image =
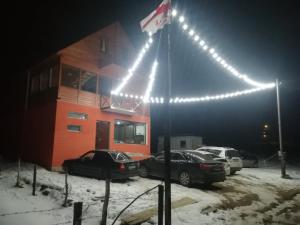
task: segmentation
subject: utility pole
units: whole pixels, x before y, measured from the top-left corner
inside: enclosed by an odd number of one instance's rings
[[[168,63],[167,68],[168,70],[166,82],[165,97],[165,103],[164,101],[165,109],[164,134],[164,147],[165,169],[165,177],[164,175],[165,183],[165,225],[171,225],[171,193],[170,172],[171,168],[170,167],[170,147],[171,125],[171,106],[169,102],[170,102],[171,94],[171,82],[172,78],[171,74],[171,56],[170,49],[171,51],[170,33],[171,25],[169,24],[167,28],[168,30],[167,34],[168,50]]]
[[[285,160],[286,156],[285,152],[283,152],[282,138],[281,123],[280,103],[279,83],[278,79],[277,78],[276,81],[276,88],[277,106],[278,124],[279,143],[279,150],[278,154],[281,161],[281,176],[282,178],[286,178],[287,177],[286,172],[286,162]]]

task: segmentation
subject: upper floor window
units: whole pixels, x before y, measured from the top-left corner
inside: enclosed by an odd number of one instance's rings
[[[100,51],[103,53],[107,54],[109,50],[108,48],[109,42],[109,40],[108,39],[103,37],[103,38],[100,39]]]
[[[81,90],[90,92],[95,93],[96,93],[97,76],[96,75],[89,72],[83,71],[82,72],[80,78]]]
[[[68,118],[72,118],[76,119],[87,120],[88,118],[88,114],[84,113],[74,112],[69,112],[68,114]]]
[[[48,69],[49,70],[44,70],[44,71],[40,73],[40,89],[41,91],[45,90],[49,88],[49,84],[50,70]]]
[[[99,94],[102,95],[106,96],[110,96],[110,95],[112,88],[112,80],[110,78],[104,77],[100,77],[99,82]]]
[[[37,92],[39,91],[40,83],[40,77],[37,75],[33,76],[31,78],[31,87],[30,89],[32,94]]]
[[[61,85],[68,87],[74,88],[77,89],[79,88],[80,70],[81,69],[76,68],[66,65],[62,65],[62,70]]]

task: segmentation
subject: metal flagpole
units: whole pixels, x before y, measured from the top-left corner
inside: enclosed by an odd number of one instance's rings
[[[277,78],[276,80],[276,87],[277,105],[278,123],[279,142],[279,152],[278,152],[281,162],[281,177],[284,178],[286,177],[286,167],[285,156],[286,158],[285,152],[283,152],[282,138],[281,125],[281,121],[280,104],[280,99],[279,86],[279,82]]]
[[[171,168],[170,167],[170,147],[171,125],[171,107],[169,103],[171,96],[171,82],[172,78],[171,74],[171,58],[170,51],[171,47],[170,38],[170,34],[171,24],[169,24],[167,28],[168,55],[168,63],[167,68],[168,70],[166,82],[165,99],[165,124],[164,131],[165,129],[164,139],[164,147],[165,169],[165,221],[165,225],[171,225],[171,193],[170,172]]]

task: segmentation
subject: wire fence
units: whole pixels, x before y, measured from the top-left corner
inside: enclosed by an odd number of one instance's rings
[[[117,215],[114,219],[112,225],[116,222],[121,215],[130,207],[136,210],[140,209],[140,207],[135,207],[131,205],[137,200],[141,198],[146,194],[147,194],[157,188],[160,185],[157,185],[147,190],[141,194],[137,196],[128,197],[122,198],[111,198],[109,199],[119,200],[117,201],[124,200],[133,200],[123,208]],[[32,213],[39,213],[55,211],[59,211],[65,209],[73,208],[72,205],[64,207],[64,206],[53,208],[48,209],[32,210],[14,212],[4,213],[0,214],[0,217],[16,215],[22,215]],[[81,217],[77,220],[79,220],[83,221],[97,218],[101,218],[101,216],[99,215],[88,215],[89,210],[91,206],[98,205],[99,207],[99,200],[103,199],[100,199],[96,201],[90,202],[85,202],[85,206],[82,212]],[[59,225],[70,224],[74,223],[74,219],[70,219],[68,220],[52,224],[50,225]],[[152,207],[158,205],[156,204],[154,205],[147,205],[147,207]],[[100,215],[100,210],[99,213]],[[76,220],[75,223],[76,225]]]

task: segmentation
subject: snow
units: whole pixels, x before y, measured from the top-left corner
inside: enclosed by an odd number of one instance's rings
[[[172,224],[176,225],[191,224],[214,224],[218,225],[231,224],[235,225],[246,224],[300,224],[300,168],[288,168],[287,172],[294,179],[280,179],[280,168],[245,168],[236,175],[227,177],[225,182],[217,183],[210,187],[199,185],[187,188],[175,183],[172,184],[172,200],[177,200],[183,197],[189,197],[199,201],[194,204],[172,210]],[[0,181],[0,225],[16,225],[20,224],[29,225],[42,224],[49,225],[61,223],[72,224],[73,212],[72,206],[63,208],[65,175],[57,172],[51,172],[39,167],[37,171],[37,180],[38,184],[36,197],[31,195],[32,189],[31,185],[33,169],[33,165],[22,163],[21,176],[23,188],[15,188],[17,169],[17,164],[4,162],[1,164]],[[105,185],[105,181],[75,176],[69,176],[70,194],[69,198],[74,202],[83,201],[83,225],[94,225],[99,224]],[[120,211],[138,195],[163,182],[160,180],[135,177],[123,182],[112,182],[108,216],[108,224],[110,224]],[[124,212],[124,216],[152,207],[157,207],[157,188],[138,200]],[[43,195],[40,189],[41,185],[47,185],[48,196]],[[157,224],[157,217],[155,216],[143,225]],[[41,211],[39,212],[27,212],[29,211]]]

